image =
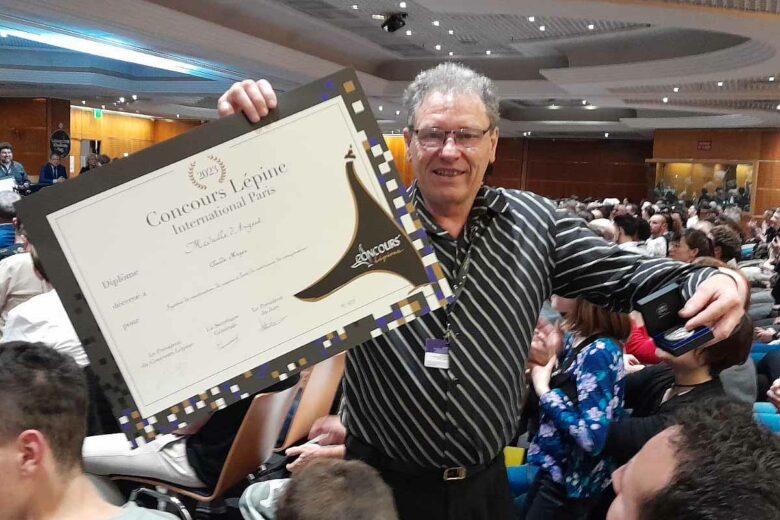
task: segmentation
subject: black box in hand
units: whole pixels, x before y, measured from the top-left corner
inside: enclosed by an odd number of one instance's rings
[[[680,286],[676,284],[671,284],[637,301],[637,308],[642,314],[648,333],[653,339],[656,346],[673,355],[678,356],[702,346],[714,338],[712,331],[709,327],[703,326],[690,331],[686,330],[684,326],[687,320],[679,316],[679,312],[684,305]]]

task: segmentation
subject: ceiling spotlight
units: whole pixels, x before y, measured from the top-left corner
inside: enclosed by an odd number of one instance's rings
[[[718,87],[722,87],[724,84],[724,82],[722,81],[718,81],[717,84]]]
[[[584,108],[588,110],[595,110],[597,107],[593,105],[586,105]]]
[[[605,132],[604,135],[605,138],[608,138],[609,137],[609,133],[607,132]]]
[[[176,118],[180,118],[180,114],[176,114]]]
[[[540,27],[539,25],[539,30],[543,32],[544,31],[546,31],[546,27],[545,25],[541,25]]]
[[[532,23],[535,22],[535,17],[533,16],[529,16],[527,19],[528,21]]]
[[[87,103],[85,102],[87,101],[83,100],[81,101],[82,105],[84,105]]]
[[[449,31],[448,29],[448,34],[450,35],[454,35],[454,31],[455,30],[451,29]]]
[[[453,56],[454,54],[454,52],[453,51],[449,51],[449,56]]]
[[[435,47],[436,50],[439,51],[441,50],[441,46],[440,44],[436,44]]]
[[[385,18],[385,16],[381,14],[372,14],[371,18],[375,20],[384,20]]]
[[[432,23],[432,25],[438,27],[440,24],[441,23],[437,20],[434,20]]]
[[[400,113],[400,110],[396,110],[395,114],[398,115],[400,115],[401,111]]]
[[[588,104],[587,100],[583,99],[582,101],[582,105],[586,105]]]
[[[120,97],[119,100],[120,103],[124,103],[125,102],[125,98],[124,97]]]
[[[407,3],[405,2],[401,2],[400,1],[399,6],[401,9],[405,9],[407,7]]]
[[[128,157],[129,155],[129,153],[128,152],[124,152],[123,155],[124,157]]]
[[[768,79],[768,81],[773,82],[775,81],[775,76],[770,76]]]
[[[593,30],[595,29],[595,25],[593,24],[588,24],[587,26],[588,30]]]
[[[678,93],[680,89],[678,88],[680,87],[674,87],[673,90],[674,93]]]
[[[486,50],[486,55],[491,55],[491,50]]]
[[[379,112],[383,111],[383,105],[379,105],[378,107],[378,111],[381,111]]]
[[[552,110],[556,110],[560,108],[560,106],[554,103],[550,105],[549,106],[548,108]]]
[[[388,15],[385,21],[381,24],[381,28],[386,31],[391,33],[396,31],[400,29],[406,25],[406,21],[407,13],[393,13]],[[411,35],[411,31],[407,31],[407,35]]]
[[[131,96],[133,100],[137,100],[138,98],[138,96],[134,94]]]
[[[778,104],[776,108],[778,110],[780,110],[780,104]]]
[[[663,97],[662,100],[663,103],[668,103],[669,99],[668,97]]]
[[[350,7],[354,10],[358,10],[359,9],[358,5],[354,4]]]
[[[101,105],[101,109],[105,109],[107,107],[104,105],[105,104]]]

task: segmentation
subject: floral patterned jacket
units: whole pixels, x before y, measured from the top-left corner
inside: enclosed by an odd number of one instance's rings
[[[552,389],[540,397],[540,417],[539,430],[530,446],[528,458],[530,463],[549,473],[555,482],[564,485],[569,497],[585,499],[596,496],[610,484],[610,476],[615,467],[614,460],[600,455],[605,445],[609,423],[622,417],[624,401],[624,368],[620,344],[611,338],[601,337],[575,351],[575,337],[567,333],[560,364],[564,365],[567,357],[576,356],[576,360],[565,370],[576,383],[579,403],[573,403],[561,389]]]

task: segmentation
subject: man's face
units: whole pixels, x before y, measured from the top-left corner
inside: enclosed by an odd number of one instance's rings
[[[0,163],[6,165],[10,164],[12,162],[13,158],[13,153],[11,149],[5,148],[4,149],[0,149]]]
[[[664,217],[660,215],[653,215],[649,221],[651,233],[655,238],[665,232],[666,225],[666,221]]]
[[[49,163],[56,167],[57,166],[60,164],[60,159],[59,155],[51,155]]]
[[[671,483],[676,469],[676,459],[677,455],[671,440],[675,433],[674,427],[670,427],[650,439],[638,453],[626,464],[617,469],[612,475],[613,485],[616,496],[607,514],[607,520],[637,520],[640,516],[640,510],[644,504]]]
[[[409,158],[412,164],[421,192],[427,204],[440,210],[460,206],[470,206],[482,184],[487,166],[494,161],[498,139],[498,129],[493,129],[481,137],[470,147],[458,146],[453,136],[448,136],[443,144],[425,146],[411,129],[405,129],[405,136]],[[461,129],[470,129],[481,132],[489,128],[489,120],[484,104],[477,94],[447,94],[432,92],[426,96],[415,114],[416,131],[434,128],[450,131]]]

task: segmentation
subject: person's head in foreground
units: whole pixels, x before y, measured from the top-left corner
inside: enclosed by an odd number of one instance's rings
[[[429,210],[439,214],[469,210],[483,182],[486,168],[495,161],[498,138],[499,104],[493,81],[462,65],[454,63],[444,63],[420,73],[405,91],[403,101],[408,113],[407,127],[404,131],[408,157],[413,166],[418,184]]]
[[[43,345],[18,342],[0,344],[0,408],[2,415],[0,422],[0,473],[2,480],[0,487],[0,519],[9,520],[80,518],[109,519],[119,514],[120,509],[100,499],[82,472],[81,449],[86,431],[87,389],[84,374],[72,358]]]
[[[780,478],[780,438],[757,424],[749,407],[719,400],[700,407],[688,407],[677,419],[677,424],[666,429],[648,441],[639,453],[613,473],[613,486],[617,495],[610,508],[606,520],[775,520],[780,517],[780,494],[777,489]]]
[[[398,518],[390,489],[382,480],[377,471],[363,462],[328,459],[321,459],[312,462],[292,478],[278,505],[276,515],[277,520],[394,520]]]
[[[699,257],[712,255],[712,248],[711,241],[704,232],[694,229],[687,228],[683,230],[676,239],[670,243],[670,248],[669,255],[672,259],[686,263],[690,263],[694,260]]]

